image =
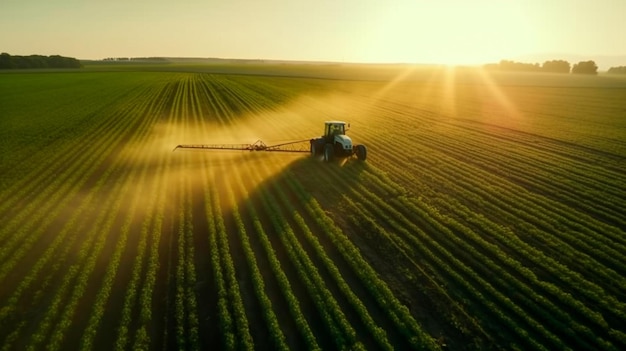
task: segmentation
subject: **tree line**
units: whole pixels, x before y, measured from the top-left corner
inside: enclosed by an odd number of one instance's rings
[[[83,66],[77,58],[65,57],[57,55],[46,56],[40,55],[31,55],[27,56],[11,55],[7,53],[0,53],[0,69],[19,69],[42,68],[80,68]]]
[[[626,74],[626,66],[618,66],[616,67],[611,67],[607,72],[607,73],[618,74]]]
[[[507,60],[502,60],[498,63],[487,64],[483,66],[489,70],[509,71],[528,72],[539,72],[562,73],[587,74],[597,74],[598,67],[593,60],[586,61],[582,61],[572,66],[567,60],[552,60],[546,61],[542,64],[536,63],[526,63]],[[619,66],[615,67],[612,67],[606,72],[610,74],[626,74],[626,66]]]
[[[507,60],[502,60],[498,63],[490,64],[485,65],[485,68],[491,70],[509,71],[530,72],[539,72],[562,73],[587,74],[597,74],[598,67],[593,60],[585,61],[581,61],[573,65],[571,65],[567,60],[552,60],[546,61],[541,65],[538,63],[526,63]]]
[[[162,57],[110,57],[102,59],[102,61],[109,62],[128,62],[132,61],[145,62],[168,62],[170,61],[166,58]]]

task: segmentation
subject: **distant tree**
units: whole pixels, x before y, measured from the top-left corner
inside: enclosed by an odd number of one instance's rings
[[[579,74],[593,74],[593,75],[597,74],[597,70],[598,68],[594,61],[590,60],[588,61],[582,61],[576,64],[572,67],[572,73]]]
[[[31,60],[26,56],[12,56],[12,60],[16,63],[16,68],[21,69],[25,69],[32,68],[33,64]]]
[[[134,57],[129,59],[132,61],[153,62],[168,62],[168,60],[166,58],[162,57]]]
[[[611,67],[608,71],[607,73],[616,74],[626,74],[626,66],[618,66],[616,67]]]
[[[542,70],[546,72],[559,73],[570,73],[570,64],[568,61],[562,60],[552,60],[548,61],[545,61],[542,66]]]
[[[60,68],[79,68],[81,63],[77,60],[73,58],[65,57],[57,55],[53,55],[48,58],[48,61],[49,67]]]
[[[497,64],[493,64],[485,65],[486,69],[506,71],[529,72],[537,72],[541,70],[541,66],[537,63],[533,64],[531,63],[527,63],[517,62],[509,60],[502,60]]]
[[[27,68],[47,68],[51,67],[53,62],[44,56],[38,55],[31,55],[23,58],[25,59],[23,59],[24,64],[28,66]]]
[[[10,56],[9,54],[4,52],[0,54],[0,69],[9,69],[14,68],[15,65],[11,58],[11,54]]]

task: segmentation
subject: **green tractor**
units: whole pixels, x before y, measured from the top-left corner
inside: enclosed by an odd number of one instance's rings
[[[344,158],[356,155],[358,160],[365,161],[367,156],[367,148],[363,144],[353,145],[351,138],[345,134],[347,130],[346,127],[346,122],[340,121],[326,121],[324,136],[310,140],[310,152],[312,156],[317,156],[322,155],[325,162],[331,161],[335,158]]]

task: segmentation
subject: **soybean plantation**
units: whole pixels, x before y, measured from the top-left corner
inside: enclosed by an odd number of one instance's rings
[[[485,73],[480,70],[439,67],[313,66],[176,66],[152,67],[135,65],[124,68],[88,66],[80,72],[0,73],[0,344],[3,350],[251,349],[546,350],[562,349],[619,350],[626,346],[626,79],[601,76]],[[305,154],[227,151],[172,151],[177,144],[252,143],[259,139],[271,144],[321,136],[326,119],[350,122],[349,136],[368,147],[367,162],[350,159],[326,163]]]

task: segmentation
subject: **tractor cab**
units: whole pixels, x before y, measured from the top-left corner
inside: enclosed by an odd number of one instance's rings
[[[340,156],[350,156],[353,152],[352,141],[350,137],[346,135],[346,122],[340,121],[326,121],[324,134],[321,140],[323,144],[330,145],[333,149],[335,155]]]
[[[352,151],[352,143],[351,138],[346,135],[346,122],[340,121],[325,121],[325,132],[323,137],[327,143],[335,144],[339,148],[343,151],[347,153]]]
[[[325,123],[325,131],[324,136],[332,140],[336,135],[345,135],[346,129],[345,127],[346,123],[341,121],[328,121],[326,122]]]
[[[345,134],[346,130],[346,122],[340,121],[325,121],[325,132],[323,137],[327,143],[334,144],[338,152],[347,154],[352,153],[352,139]]]

